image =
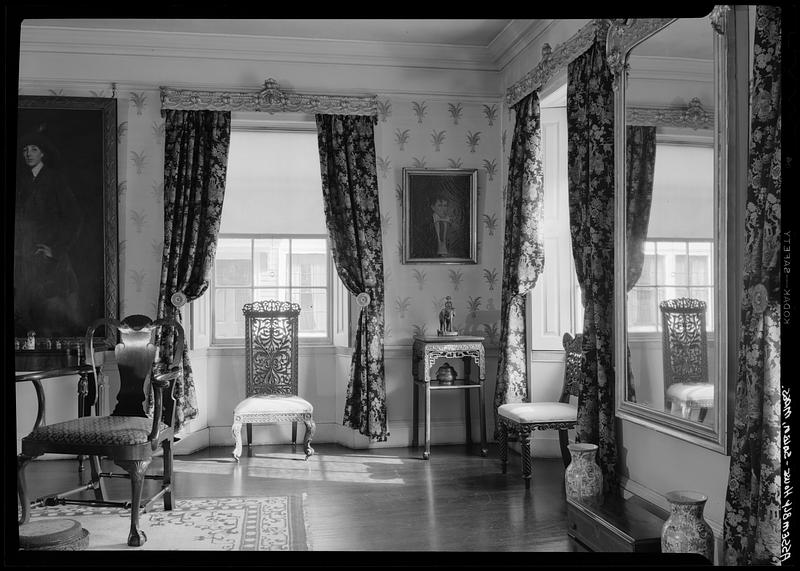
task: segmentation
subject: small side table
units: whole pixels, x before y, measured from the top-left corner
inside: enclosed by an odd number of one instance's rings
[[[414,336],[412,355],[413,401],[413,428],[412,447],[418,446],[419,402],[420,388],[424,389],[425,401],[425,424],[424,429],[425,449],[422,456],[426,460],[430,458],[431,411],[430,404],[431,391],[442,390],[464,390],[467,447],[472,445],[470,400],[469,391],[475,389],[478,393],[480,412],[481,446],[481,456],[487,456],[484,382],[485,378],[485,351],[483,343],[484,338],[479,336]],[[431,369],[439,359],[456,359],[461,358],[464,364],[464,378],[455,380],[452,384],[443,384],[431,378]],[[478,375],[476,379],[472,368],[473,364],[477,366]]]

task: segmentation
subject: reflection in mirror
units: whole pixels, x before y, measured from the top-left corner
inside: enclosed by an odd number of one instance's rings
[[[725,252],[725,224],[720,210],[725,190],[718,171],[719,144],[717,117],[725,114],[724,99],[717,91],[720,58],[725,55],[708,18],[677,18],[653,33],[644,26],[643,41],[635,44],[628,54],[628,69],[623,82],[624,128],[624,169],[618,169],[618,193],[625,190],[625,203],[616,210],[620,222],[624,208],[624,241],[621,236],[624,267],[617,276],[624,277],[625,290],[617,295],[625,305],[623,347],[627,347],[627,363],[618,388],[620,416],[676,432],[684,432],[719,445],[723,421],[719,398],[725,399],[724,358],[719,349],[724,337],[724,265],[719,252]]]

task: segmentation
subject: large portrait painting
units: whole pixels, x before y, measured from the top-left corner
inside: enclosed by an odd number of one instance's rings
[[[118,316],[117,195],[116,100],[103,98],[20,96],[18,102],[16,169],[14,256],[14,318],[15,338],[25,338],[31,330],[39,342],[55,341],[72,343],[83,340],[87,329],[97,318]]]
[[[403,263],[442,263],[473,264],[477,262],[477,169],[419,169],[403,168],[403,217],[402,240]]]

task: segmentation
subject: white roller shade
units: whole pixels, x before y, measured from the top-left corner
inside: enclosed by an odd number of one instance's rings
[[[326,234],[316,131],[301,131],[293,132],[260,130],[235,130],[231,131],[231,139],[220,233],[263,234]]]

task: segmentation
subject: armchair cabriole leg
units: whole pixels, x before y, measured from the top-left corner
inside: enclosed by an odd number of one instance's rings
[[[292,435],[291,442],[293,450],[296,448],[297,436],[297,421],[293,421],[292,424]]]
[[[144,477],[151,460],[115,460],[116,464],[129,473],[131,482],[131,524],[127,544],[128,546],[137,547],[141,546],[147,541],[146,534],[140,529],[139,524]]]
[[[18,521],[19,525],[26,524],[30,520],[31,508],[30,503],[28,499],[27,486],[25,478],[25,470],[30,461],[33,460],[33,457],[21,454],[17,457],[17,479],[18,495],[22,511],[20,520]]]
[[[304,444],[304,451],[306,456],[306,460],[315,453],[311,445],[311,441],[314,435],[316,429],[316,425],[313,419],[309,418],[304,420],[305,427]]]

